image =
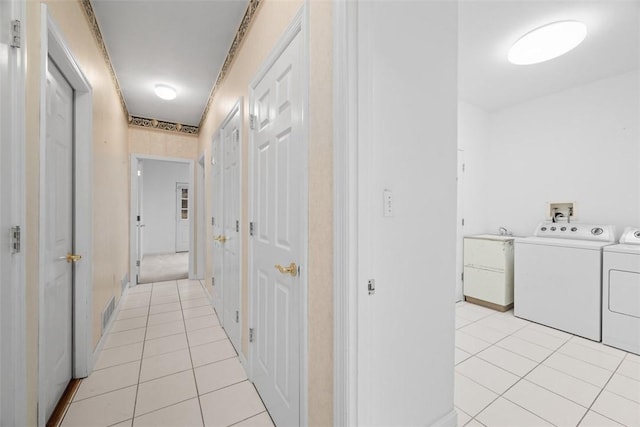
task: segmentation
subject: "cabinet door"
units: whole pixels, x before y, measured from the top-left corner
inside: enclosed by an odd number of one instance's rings
[[[502,271],[505,271],[505,254],[507,245],[512,245],[508,242],[471,238],[464,238],[464,266],[473,266]],[[465,284],[466,287],[466,279]]]
[[[464,295],[503,306],[513,303],[513,286],[506,283],[506,277],[504,272],[464,266]]]

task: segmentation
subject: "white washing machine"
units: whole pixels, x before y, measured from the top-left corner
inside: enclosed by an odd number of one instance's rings
[[[535,322],[596,341],[601,341],[602,249],[615,241],[615,228],[611,226],[588,224],[543,222],[537,228],[533,237],[516,239],[514,249],[514,315]]]
[[[621,238],[619,244],[605,247],[603,251],[603,293],[602,316],[602,343],[640,355],[640,228],[627,228]]]

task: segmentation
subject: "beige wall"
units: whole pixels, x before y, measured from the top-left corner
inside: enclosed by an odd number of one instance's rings
[[[308,391],[309,425],[326,426],[333,424],[333,309],[332,220],[333,216],[332,197],[332,49],[332,6],[330,1],[313,0],[308,2],[310,22],[310,65],[309,176],[309,293],[308,366],[309,378]],[[213,103],[200,131],[199,140],[199,153],[205,152],[210,159],[210,146],[213,135],[239,97],[244,98],[243,137],[243,166],[242,179],[243,183],[242,218],[243,248],[242,271],[243,353],[248,355],[248,274],[248,238],[247,226],[248,220],[248,86],[303,3],[299,1],[264,0],[232,66],[215,95]],[[207,252],[206,282],[209,287],[212,272],[211,253]],[[208,248],[212,247],[210,227],[208,229]],[[210,164],[206,163],[206,175],[210,174]],[[210,202],[210,191],[206,191],[208,207]]]
[[[137,127],[131,127],[128,132],[129,148],[130,153],[152,155],[164,157],[179,158],[184,158],[196,161],[198,150],[198,138],[196,135],[182,134],[143,128]]]
[[[78,1],[62,0],[51,0],[46,2],[51,14],[67,43],[70,50],[93,89],[93,269],[93,344],[97,344],[101,331],[101,313],[108,300],[113,296],[119,298],[121,280],[128,270],[128,124],[107,68]],[[28,176],[27,181],[27,291],[27,420],[29,425],[37,425],[38,325],[38,314],[39,310],[38,291],[39,274],[38,266],[39,182],[39,119],[41,34],[40,27],[40,1],[27,1],[27,142],[26,151]]]

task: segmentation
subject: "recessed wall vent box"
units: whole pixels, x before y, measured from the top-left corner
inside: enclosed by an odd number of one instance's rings
[[[575,202],[548,202],[546,216],[548,220],[553,220],[554,218],[558,221],[573,221],[577,219],[576,213]]]

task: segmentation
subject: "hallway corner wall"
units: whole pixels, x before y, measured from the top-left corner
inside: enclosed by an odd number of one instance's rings
[[[119,300],[121,292],[121,280],[128,272],[128,156],[127,119],[111,76],[79,2],[73,1],[47,1],[49,12],[62,34],[72,54],[92,87],[93,111],[93,205],[93,299],[92,316],[93,346],[97,345],[102,331],[102,311],[112,296]],[[27,425],[37,425],[38,383],[39,272],[38,268],[39,246],[39,218],[40,118],[41,34],[41,3],[28,1],[27,6],[27,52],[26,147],[27,181],[26,185],[27,201],[27,276],[26,280],[27,326]]]

